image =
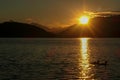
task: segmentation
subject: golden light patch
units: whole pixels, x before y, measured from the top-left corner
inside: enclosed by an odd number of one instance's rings
[[[90,18],[88,17],[90,16],[81,16],[79,19],[79,23],[81,24],[85,24],[84,25],[89,23]]]

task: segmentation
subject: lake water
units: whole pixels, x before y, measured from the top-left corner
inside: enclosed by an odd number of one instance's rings
[[[61,38],[63,39],[56,38],[50,39],[52,38],[42,38],[44,39],[37,38],[33,39],[29,38],[16,38],[12,39],[4,38],[6,39],[1,38],[0,41],[0,80],[120,80],[120,38],[70,38]],[[101,63],[108,60],[108,64],[106,66],[104,65],[100,65],[90,64],[93,62],[97,61],[98,59]]]

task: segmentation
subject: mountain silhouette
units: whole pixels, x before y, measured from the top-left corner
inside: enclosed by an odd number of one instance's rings
[[[72,37],[70,38],[75,37],[120,37],[120,15],[110,15],[106,17],[100,16],[102,17],[95,17],[90,20],[90,24],[88,25],[79,25],[75,24],[69,27],[65,30],[57,35],[61,36],[59,37]]]
[[[34,25],[23,23],[16,22],[10,21],[12,22],[8,22],[0,23],[0,37],[52,37],[55,35],[51,33],[44,30],[44,29],[37,27]]]
[[[8,22],[0,23],[0,37],[9,37],[7,38],[12,37],[22,37],[24,38],[29,37],[27,38],[32,37],[48,38],[46,37],[54,38],[72,38],[87,37],[91,37],[95,38],[94,37],[98,38],[105,37],[120,37],[120,15],[111,15],[107,16],[103,16],[95,17],[90,20],[90,24],[88,25],[81,25],[75,24],[63,29],[64,30],[59,30],[62,31],[58,33],[50,32],[49,31],[47,27],[40,25],[33,23],[35,24],[31,24],[16,22],[12,21]]]

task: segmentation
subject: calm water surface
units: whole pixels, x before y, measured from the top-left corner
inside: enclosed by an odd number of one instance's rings
[[[20,39],[19,38],[13,39],[2,39],[1,37],[0,42],[0,80],[120,80],[120,38],[90,38],[92,39],[84,38],[80,38],[74,39],[70,38],[66,39],[61,39],[57,38],[53,39],[42,39],[38,38],[34,39],[27,38],[29,39],[24,38]],[[105,65],[95,65],[90,63],[94,62],[98,60],[101,62],[108,61],[108,63],[105,67]]]

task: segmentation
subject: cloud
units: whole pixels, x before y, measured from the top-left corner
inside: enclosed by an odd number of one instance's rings
[[[90,11],[86,12],[85,13],[93,17],[105,17],[113,15],[120,15],[120,11],[107,11],[101,12],[103,11],[99,12],[88,12]]]

